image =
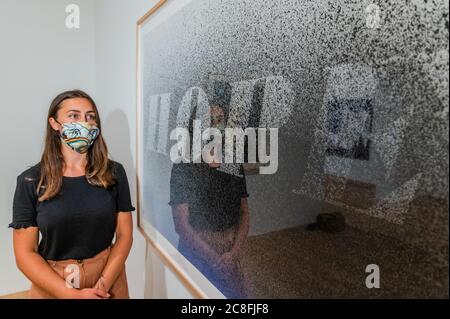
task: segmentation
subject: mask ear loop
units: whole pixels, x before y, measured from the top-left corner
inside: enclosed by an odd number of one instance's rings
[[[55,118],[53,118],[55,122],[62,126],[62,124]]]
[[[58,123],[61,127],[59,131],[58,129],[58,133],[61,140],[64,141],[63,135],[62,132],[63,127],[64,127],[62,123],[61,123],[57,120],[55,119],[57,118],[53,118],[57,124]]]
[[[63,124],[62,124],[57,120],[55,119],[57,118],[52,118],[54,119],[56,123],[57,123],[62,127],[58,130],[61,140],[62,138],[62,133],[61,129],[63,129]]]
[[[58,120],[55,119],[57,118],[53,118],[55,122],[59,124],[61,127],[57,132],[61,141],[63,141],[62,131],[60,130],[64,127],[63,126]]]

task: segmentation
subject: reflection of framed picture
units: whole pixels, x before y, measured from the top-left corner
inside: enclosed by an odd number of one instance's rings
[[[327,154],[354,159],[369,160],[370,140],[370,136],[372,127],[373,107],[370,99],[343,99],[333,98],[328,103],[328,115],[327,119],[328,123],[328,143]]]
[[[137,22],[137,156],[136,162],[137,172],[137,220],[138,228],[160,258],[174,273],[195,298],[221,298],[225,297],[176,249],[178,239],[174,227],[170,209],[167,191],[170,174],[171,162],[168,155],[169,141],[170,112],[175,89],[169,85],[177,84],[177,78],[165,73],[165,70],[171,68],[161,64],[162,60],[166,61],[171,59],[170,53],[174,53],[167,45],[167,36],[177,37],[176,31],[172,33],[166,27],[172,21],[179,11],[191,1],[171,1],[161,0]],[[160,29],[165,29],[164,35]]]

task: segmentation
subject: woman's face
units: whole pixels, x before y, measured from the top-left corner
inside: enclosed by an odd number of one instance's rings
[[[212,107],[211,105],[210,111],[211,127],[216,127],[221,125],[225,125],[225,117],[223,109],[220,106],[214,105]]]
[[[97,125],[97,118],[96,113],[94,109],[89,100],[82,98],[72,98],[63,101],[60,108],[56,114],[56,118],[57,122],[52,118],[49,119],[51,125],[53,129],[58,130],[61,128],[58,122],[62,124],[64,123],[77,122],[86,122],[90,124]]]

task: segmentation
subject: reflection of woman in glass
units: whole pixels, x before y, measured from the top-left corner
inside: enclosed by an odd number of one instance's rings
[[[180,237],[179,244],[179,250],[228,298],[246,298],[245,280],[241,264],[242,247],[248,234],[249,224],[249,217],[245,176],[241,166],[241,176],[236,176],[220,171],[220,164],[215,161],[209,164],[205,163],[197,164],[175,164],[172,169],[171,182],[171,203],[176,230]],[[214,105],[210,108],[211,126],[217,128],[223,132],[225,120],[224,109],[219,105]]]

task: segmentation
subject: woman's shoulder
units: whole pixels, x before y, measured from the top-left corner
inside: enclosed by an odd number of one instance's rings
[[[109,159],[109,164],[110,166],[114,171],[118,169],[123,169],[123,165],[119,162]]]
[[[36,164],[29,167],[20,173],[18,176],[19,179],[23,179],[27,181],[34,181],[39,180],[40,176],[41,168],[41,164],[40,162]]]
[[[121,180],[126,177],[125,169],[123,165],[121,163],[110,159],[109,162],[109,164],[111,168],[113,174],[117,179]]]

